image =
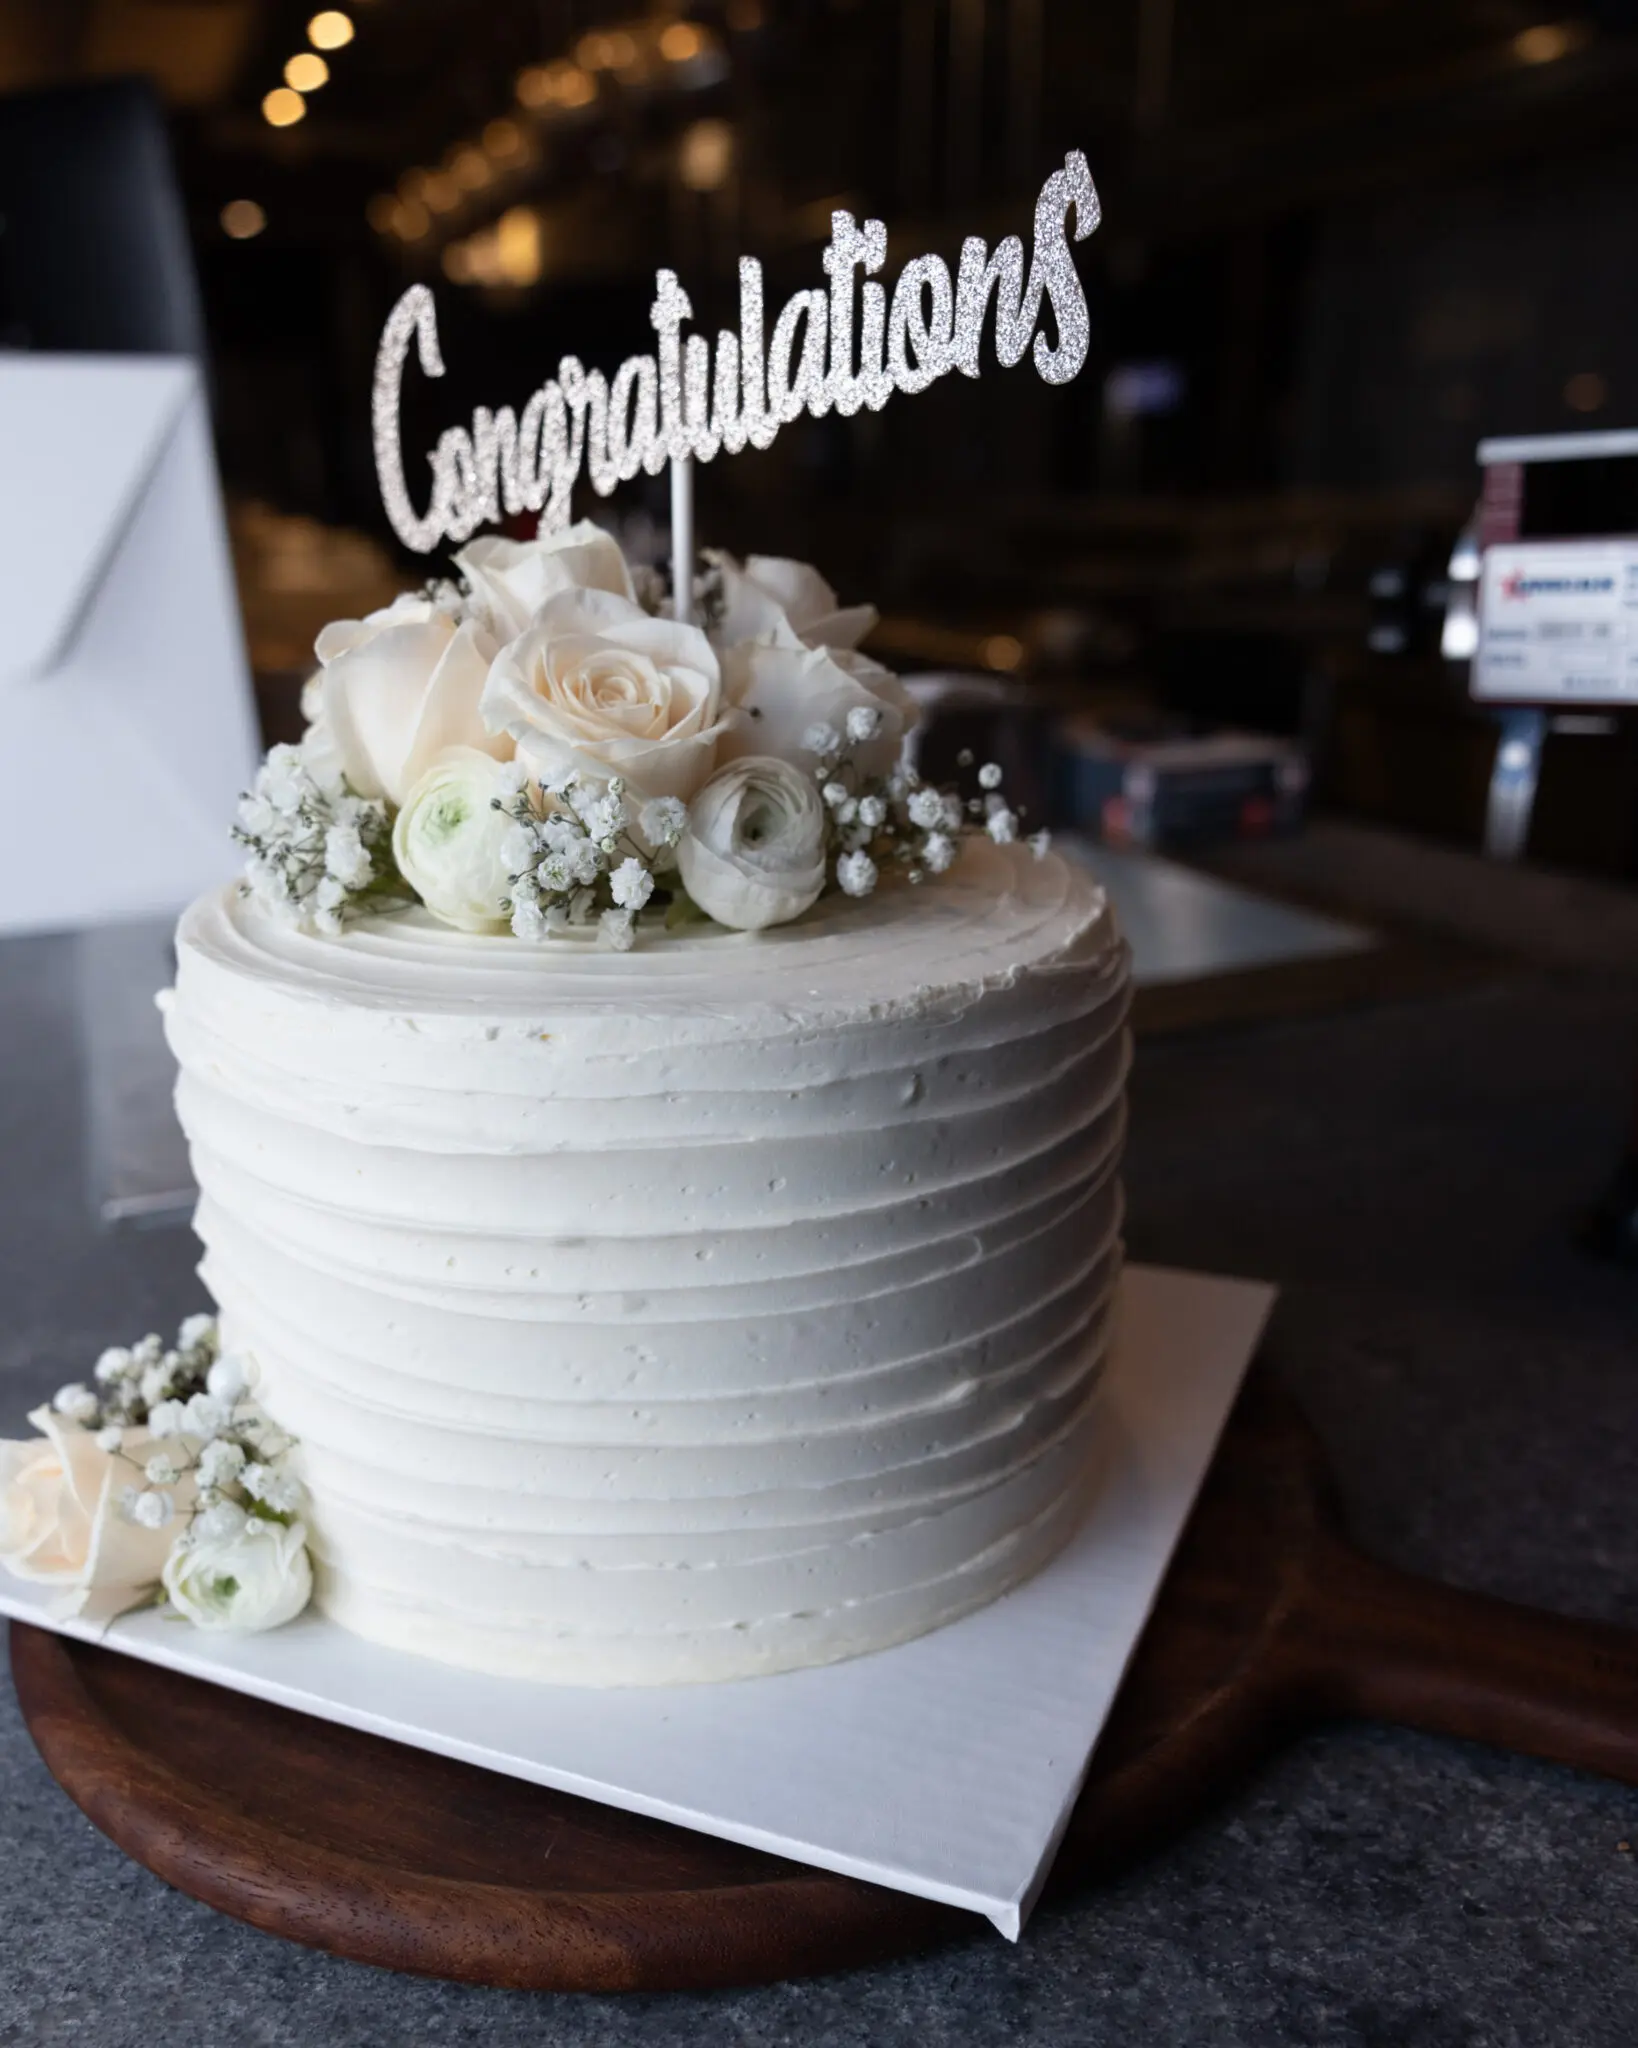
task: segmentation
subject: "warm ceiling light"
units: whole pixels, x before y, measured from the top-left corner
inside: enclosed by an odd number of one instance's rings
[[[1602,409],[1608,400],[1608,385],[1603,375],[1595,371],[1586,371],[1571,376],[1566,383],[1563,394],[1565,403],[1573,410],[1583,413],[1593,413]]]
[[[629,62],[635,55],[635,47],[629,37],[620,32],[592,31],[582,36],[576,46],[575,54],[580,65],[590,72],[616,68],[623,62]],[[622,56],[622,45],[629,54]]]
[[[1560,60],[1571,52],[1582,39],[1577,26],[1569,23],[1548,23],[1534,26],[1519,33],[1513,40],[1513,52],[1520,62],[1530,65],[1544,65]]]
[[[491,157],[504,162],[519,154],[522,146],[522,135],[516,123],[508,119],[499,118],[489,122],[483,131],[482,144]]]
[[[1000,634],[986,638],[982,647],[982,655],[986,666],[992,670],[1006,672],[1016,670],[1023,657],[1024,650],[1021,642],[1012,635]]]
[[[725,184],[732,168],[734,149],[733,131],[727,122],[717,119],[705,119],[693,123],[682,135],[679,151],[678,170],[683,183],[693,191],[714,192]]]
[[[372,197],[367,204],[366,215],[369,224],[374,231],[382,235],[398,232],[399,201],[391,193],[382,193]]]
[[[659,39],[660,53],[671,63],[684,63],[696,57],[704,47],[705,39],[699,27],[692,22],[676,21],[665,28]]]
[[[329,6],[320,14],[315,14],[307,24],[307,39],[314,49],[344,49],[352,39],[352,18],[334,6]]]
[[[467,242],[455,242],[446,247],[441,258],[441,266],[446,277],[453,283],[464,284],[473,281],[473,253]]]
[[[574,63],[562,60],[551,64],[530,67],[520,74],[516,84],[517,97],[524,106],[538,110],[553,105],[571,108],[587,105],[596,95],[596,84],[587,72]]]
[[[300,92],[286,87],[278,87],[269,92],[262,101],[262,111],[265,121],[277,128],[288,127],[300,121],[306,113],[306,104]]]
[[[533,284],[539,279],[542,268],[542,239],[540,217],[533,209],[520,206],[508,210],[496,224],[495,243],[498,268],[505,282],[519,287]]]
[[[338,10],[325,10],[315,15],[308,23],[308,37],[315,49],[329,51],[341,48],[351,42],[355,33],[352,21],[347,14]]]
[[[444,172],[428,173],[423,182],[422,190],[425,203],[435,212],[450,212],[460,205],[461,192],[454,179]]]
[[[266,226],[266,214],[260,204],[250,199],[237,199],[227,203],[221,210],[220,223],[225,233],[234,240],[247,240],[259,235]]]
[[[449,160],[449,173],[463,190],[476,191],[489,183],[493,175],[492,167],[483,152],[475,146],[467,145],[455,151]]]
[[[310,93],[319,89],[329,81],[329,69],[323,58],[311,51],[295,54],[285,65],[284,74],[287,85],[300,93]]]
[[[408,198],[401,201],[397,208],[395,230],[402,239],[409,241],[420,239],[431,230],[431,216],[427,208],[418,198]]]

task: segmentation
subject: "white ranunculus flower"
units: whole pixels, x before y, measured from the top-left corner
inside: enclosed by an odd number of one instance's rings
[[[472,541],[453,558],[466,577],[476,604],[487,614],[498,642],[508,642],[524,631],[547,601],[565,591],[597,589],[634,601],[635,591],[629,567],[615,538],[591,521],[584,520],[566,528],[538,535],[532,542],[518,542],[491,535]]]
[[[284,1525],[254,1515],[242,1522],[234,1534],[209,1535],[198,1530],[176,1545],[165,1564],[161,1579],[173,1607],[198,1628],[212,1631],[259,1632],[283,1625],[302,1611],[310,1598],[313,1580],[303,1524]]]
[[[790,921],[808,909],[821,893],[825,879],[825,810],[811,776],[783,759],[747,755],[719,771],[696,795],[689,809],[689,824],[676,850],[684,885],[699,907],[721,924],[737,929],[756,930]]]
[[[723,609],[714,637],[724,649],[746,639],[772,637],[786,644],[853,649],[876,623],[878,615],[874,606],[839,607],[835,590],[813,566],[787,558],[752,555],[741,564],[725,552],[710,557],[722,577]]]
[[[443,922],[467,931],[504,930],[509,915],[502,905],[510,894],[510,855],[514,821],[493,802],[510,798],[516,780],[500,762],[470,746],[449,748],[433,762],[408,793],[393,827],[393,852],[400,871],[430,911]]]
[[[478,708],[496,643],[475,621],[463,621],[423,596],[407,593],[362,621],[336,621],[322,630],[315,645],[322,668],[320,732],[325,753],[335,759],[356,793],[399,804],[440,752],[455,745],[475,748],[503,760],[511,756],[511,741],[486,730]]]
[[[817,725],[844,733],[850,711],[868,707],[881,715],[873,737],[864,743],[848,743],[852,759],[864,777],[889,775],[898,759],[903,739],[916,723],[917,709],[897,676],[868,657],[844,650],[787,646],[771,640],[752,640],[729,648],[723,658],[725,689],[729,702],[740,711],[740,725],[726,736],[718,755],[724,763],[746,754],[773,755],[812,769],[816,761],[803,745]]]
[[[623,777],[638,804],[663,795],[688,799],[712,771],[719,742],[733,721],[724,712],[718,659],[704,633],[691,626],[647,615],[636,603],[608,592],[588,589],[550,598],[528,630],[500,652],[490,671],[481,706],[489,727],[515,740],[519,760],[548,788],[560,788],[573,774],[593,783]]]
[[[0,1564],[18,1578],[50,1587],[54,1615],[103,1623],[151,1598],[180,1524],[148,1530],[121,1513],[120,1498],[141,1473],[151,1436],[139,1428],[123,1432],[122,1455],[99,1444],[98,1435],[41,1408],[28,1418],[42,1436],[31,1440],[0,1443]],[[192,1475],[184,1475],[173,1499],[185,1509],[193,1495]]]

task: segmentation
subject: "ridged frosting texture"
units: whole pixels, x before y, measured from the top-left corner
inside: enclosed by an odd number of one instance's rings
[[[723,1680],[858,1654],[927,1630],[990,1600],[1040,1566],[1070,1534],[1085,1504],[1097,1446],[1096,1389],[1119,1262],[1128,961],[1101,891],[1061,859],[980,845],[934,886],[889,888],[757,936],[695,929],[618,954],[560,935],[539,946],[449,930],[412,910],[323,938],[277,924],[229,890],[200,899],[182,918],[167,1029],[180,1066],[177,1100],[201,1192],[196,1221],[227,1341],[253,1357],[262,1405],[297,1438],[322,1609],[360,1635],[478,1669],[577,1684]]]

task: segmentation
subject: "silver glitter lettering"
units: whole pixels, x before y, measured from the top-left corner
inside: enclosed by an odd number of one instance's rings
[[[400,433],[400,410],[403,370],[412,335],[416,341],[421,372],[428,377],[442,377],[444,368],[438,343],[435,306],[431,291],[424,285],[410,286],[389,314],[378,349],[372,392],[372,426],[378,482],[389,521],[405,546],[416,552],[430,552],[445,531],[435,509],[418,518],[409,497],[403,466]]]
[[[1044,184],[1037,201],[1027,276],[1021,238],[967,238],[956,280],[940,257],[925,255],[905,264],[891,294],[872,278],[886,260],[886,228],[837,208],[823,262],[830,287],[796,292],[783,308],[767,341],[761,265],[741,258],[739,331],[684,335],[692,304],[673,271],[660,270],[651,315],[657,352],[628,359],[612,381],[568,355],[517,417],[510,408],[476,408],[470,429],[447,428],[431,456],[432,496],[424,516],[411,503],[400,447],[402,377],[413,340],[423,375],[443,376],[432,294],[421,284],[406,291],[387,318],[376,361],[371,413],[378,478],[389,521],[406,546],[423,553],[507,515],[538,510],[544,531],[568,523],[575,483],[583,472],[601,496],[641,471],[771,444],[781,426],[799,417],[882,409],[893,392],[919,393],[952,369],[978,376],[984,327],[993,303],[995,360],[1009,368],[1029,353],[1044,382],[1066,384],[1083,368],[1089,349],[1089,311],[1070,248],[1100,225],[1101,207],[1084,155],[1076,150]],[[1056,339],[1039,329],[1045,304]]]

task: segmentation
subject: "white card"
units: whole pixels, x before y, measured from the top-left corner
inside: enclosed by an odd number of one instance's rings
[[[9,622],[0,654],[0,727],[5,733],[7,792],[0,814],[0,932],[73,927],[178,911],[190,898],[232,876],[242,861],[227,832],[237,794],[248,786],[260,750],[199,370],[183,359],[0,354],[0,614]],[[95,830],[67,822],[95,811]]]

